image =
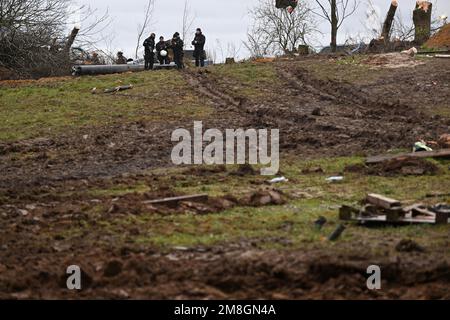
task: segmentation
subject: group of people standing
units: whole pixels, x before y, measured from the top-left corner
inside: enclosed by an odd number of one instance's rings
[[[183,69],[184,65],[183,61],[184,55],[184,42],[181,38],[179,33],[177,32],[173,35],[172,40],[166,41],[162,35],[157,43],[155,39],[156,35],[153,33],[144,41],[143,45],[145,49],[145,70],[152,70],[155,62],[155,50],[158,62],[162,65],[170,63],[170,59],[167,51],[172,48],[174,61],[178,69]],[[196,31],[195,37],[191,44],[194,46],[194,56],[197,67],[204,67],[206,56],[204,48],[206,42],[206,38],[203,34],[201,29],[199,27]]]

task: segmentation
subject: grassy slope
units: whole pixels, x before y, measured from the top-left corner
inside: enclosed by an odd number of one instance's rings
[[[170,115],[172,120],[196,114],[201,116],[210,112],[206,106],[202,106],[192,91],[178,89],[184,86],[183,78],[175,71],[164,72],[159,71],[152,73],[140,73],[77,78],[63,81],[43,83],[35,82],[25,83],[16,87],[0,87],[0,141],[10,141],[41,136],[53,135],[82,126],[106,125],[110,123],[137,120],[154,121],[166,119]],[[92,94],[91,90],[96,87],[100,90],[117,86],[123,84],[133,84],[135,87],[132,92],[135,97],[127,97],[128,92],[124,92],[119,95]]]
[[[293,197],[287,205],[258,208],[237,208],[217,214],[199,216],[187,215],[166,216],[148,215],[119,217],[94,226],[100,232],[117,236],[125,243],[138,245],[151,243],[164,247],[179,245],[208,245],[225,241],[238,241],[242,239],[270,239],[262,245],[270,247],[334,246],[323,240],[338,223],[337,208],[343,203],[354,204],[368,192],[377,192],[404,200],[422,199],[429,192],[448,192],[450,188],[449,162],[438,162],[442,169],[442,174],[435,176],[403,177],[392,178],[347,174],[344,183],[330,184],[325,181],[326,176],[340,173],[347,164],[361,162],[362,158],[319,159],[307,162],[297,158],[284,158],[280,169],[291,181],[276,186]],[[200,119],[210,112],[210,108],[199,100],[186,86],[179,74],[171,71],[80,78],[58,82],[24,84],[17,88],[0,88],[0,141],[8,141],[26,138],[51,135],[85,126],[93,126],[139,119],[150,121],[188,117]],[[183,193],[207,192],[213,195],[232,193],[238,195],[256,188],[255,184],[264,181],[263,176],[235,177],[220,173],[209,178],[185,175],[181,169],[153,171],[171,184],[176,180],[176,190]],[[434,235],[446,242],[448,227],[412,226],[397,228],[369,229],[353,226],[344,233],[343,241],[373,242],[396,241],[405,237],[412,238],[429,246],[441,245]],[[211,69],[214,74],[236,80],[236,91],[242,95],[265,94],[259,90],[261,83],[271,84],[277,82],[275,71],[270,64],[248,64],[220,66]],[[105,195],[120,195],[132,192],[146,192],[152,187],[139,182],[134,185],[118,185],[111,188],[88,190],[93,198]],[[89,92],[93,87],[102,88],[112,87],[121,83],[131,83],[136,86],[132,93],[140,98],[119,96],[93,95]],[[336,63],[322,66],[307,64],[308,69],[318,75],[332,74],[352,64]],[[134,224],[144,228],[147,232],[134,236],[122,234],[123,227],[127,224]],[[326,216],[331,222],[320,233],[312,227],[312,222],[320,215]],[[76,237],[93,226],[71,226],[66,232],[65,237]],[[326,171],[322,174],[301,175],[301,169],[311,166],[320,166]],[[357,66],[358,71],[350,73],[354,79],[368,71]],[[449,198],[442,197],[432,201],[449,201]],[[163,91],[159,83],[164,83]],[[169,97],[173,103],[168,105]],[[376,77],[376,71],[370,75]],[[429,244],[429,238],[435,239]]]

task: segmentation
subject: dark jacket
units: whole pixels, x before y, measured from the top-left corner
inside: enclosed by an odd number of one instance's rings
[[[181,55],[183,54],[184,44],[183,40],[180,38],[173,38],[171,41],[171,48],[172,48],[175,55]]]
[[[149,37],[144,41],[143,45],[145,49],[145,55],[151,55],[153,52],[155,48],[155,39],[153,37]]]
[[[159,41],[156,45],[156,49],[158,53],[163,50],[166,50],[167,52],[168,47],[166,42],[164,41]]]
[[[200,52],[201,52],[205,49],[204,48],[206,42],[206,38],[201,32],[200,34],[196,34],[194,40],[193,39],[192,44],[194,47],[195,51]]]

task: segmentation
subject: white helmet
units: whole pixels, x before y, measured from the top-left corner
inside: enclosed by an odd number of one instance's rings
[[[160,54],[162,57],[165,57],[169,54],[168,53],[166,50],[162,50],[161,49]]]

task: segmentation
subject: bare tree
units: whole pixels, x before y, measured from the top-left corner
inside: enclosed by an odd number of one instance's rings
[[[107,13],[102,18],[90,19],[95,11],[90,10],[85,6],[74,8],[70,0],[1,0],[0,5],[0,65],[12,70],[20,76],[36,76],[36,77],[68,73],[70,69],[70,48],[76,36],[77,41],[87,41],[97,34],[107,20]],[[68,31],[71,26],[70,18],[75,14],[82,17],[83,26],[74,27],[68,37]]]
[[[138,55],[139,49],[142,45],[142,39],[144,35],[145,34],[149,32],[149,30],[148,30],[151,25],[151,20],[153,15],[155,0],[148,0],[147,5],[145,11],[144,19],[142,23],[138,25],[138,32],[137,43],[135,51],[135,59],[138,59]]]
[[[330,44],[332,52],[336,52],[337,48],[337,34],[339,29],[347,18],[354,14],[358,6],[357,0],[315,0],[319,8],[314,9],[313,12],[317,15],[329,22],[331,27],[331,40]]]
[[[250,52],[252,56],[257,56],[283,54],[290,52],[296,51],[299,45],[309,44],[312,36],[318,32],[317,26],[312,16],[312,12],[305,1],[299,2],[297,9],[291,14],[284,10],[280,10],[275,7],[272,0],[259,0],[258,4],[251,12],[253,23],[247,35],[247,41],[245,45]]]
[[[196,18],[194,14],[192,14],[191,9],[188,3],[188,0],[185,0],[182,23],[182,38],[184,41],[185,48],[188,42],[186,40],[189,32],[192,31],[192,27],[194,23]]]

